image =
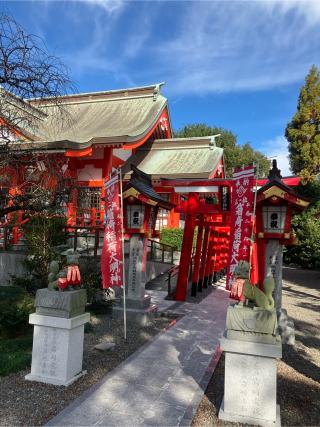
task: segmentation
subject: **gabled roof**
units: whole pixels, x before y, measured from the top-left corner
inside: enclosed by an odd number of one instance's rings
[[[273,160],[273,166],[269,173],[268,178],[268,182],[262,187],[257,191],[257,201],[258,203],[270,198],[272,201],[276,201],[276,199],[281,199],[293,205],[298,209],[303,209],[309,206],[310,200],[307,198],[300,196],[291,188],[282,181],[282,177],[280,171],[277,167],[277,163],[276,160]]]
[[[133,145],[147,136],[156,124],[167,105],[167,100],[160,92],[160,88],[163,83],[153,85],[126,89],[98,92],[76,94],[60,97],[57,104],[57,99],[32,99],[23,101],[42,113],[42,116],[38,123],[35,136],[31,149],[70,149],[79,150],[88,148],[94,144],[115,145]],[[23,149],[28,149],[27,144],[23,144]]]
[[[169,210],[171,210],[175,205],[165,200],[153,189],[152,185],[151,176],[143,172],[137,168],[133,165],[131,165],[132,173],[130,181],[125,185],[123,194],[125,199],[126,195],[132,194],[129,192],[132,188],[138,192],[138,194],[146,197],[146,199],[149,199],[160,207]]]
[[[209,178],[215,170],[220,162],[223,158],[223,149],[215,146],[214,136],[207,137],[185,138],[178,138],[155,140],[153,143],[145,144],[137,149],[135,153],[126,162],[122,168],[124,174],[130,173],[132,163],[145,173],[152,175],[152,179],[163,178]]]

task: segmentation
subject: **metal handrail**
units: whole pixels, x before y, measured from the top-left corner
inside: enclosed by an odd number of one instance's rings
[[[94,252],[93,254],[96,258],[98,252],[100,240],[100,231],[102,231],[103,233],[104,227],[102,226],[79,226],[76,225],[72,226],[67,226],[66,229],[68,232],[69,237],[73,238],[73,247],[74,251],[76,251],[78,244],[78,238],[81,237],[87,237],[90,236],[91,238],[94,232],[94,246],[93,248]],[[87,233],[78,233],[82,231],[81,230],[87,231]],[[70,233],[70,230],[74,230],[74,231]]]
[[[104,227],[99,225],[95,226],[81,226],[75,225],[73,226],[67,225],[63,228],[68,232],[68,237],[74,238],[73,245],[73,249],[76,250],[78,245],[78,237],[85,237],[91,235],[91,238],[94,233],[94,246],[93,248],[94,252],[94,256],[97,256],[98,251],[99,247],[100,237],[100,232],[104,230]],[[0,229],[3,229],[3,243],[0,247],[0,249],[6,251],[12,243],[12,237],[10,233],[10,229],[15,230],[19,230],[23,229],[24,225],[20,223],[18,224],[6,224],[0,225]],[[83,231],[87,231],[87,233],[81,233],[81,229]]]
[[[155,250],[161,251],[161,262],[165,262],[165,253],[169,253],[171,264],[173,264],[174,260],[174,256],[175,248],[174,246],[169,244],[165,244],[153,239],[148,239],[148,246],[150,249],[149,253],[150,255],[150,259],[156,261],[158,260],[156,256],[155,255]]]

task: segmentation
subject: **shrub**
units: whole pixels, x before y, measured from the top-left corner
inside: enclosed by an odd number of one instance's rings
[[[4,302],[9,304],[15,301],[24,296],[25,293],[23,289],[17,286],[0,286],[0,303]]]
[[[24,290],[29,294],[31,295],[35,295],[37,290],[45,286],[46,286],[40,278],[32,276],[32,274],[30,274],[23,277],[20,277],[12,275],[11,278],[11,282],[15,287],[19,287]]]
[[[28,319],[30,314],[34,311],[34,299],[21,288],[13,286],[3,286],[0,290],[0,336],[11,337],[16,336],[26,331],[29,327]]]
[[[163,228],[161,231],[160,239],[160,243],[167,244],[173,246],[176,250],[181,251],[183,236],[183,232],[185,231],[181,228]]]
[[[32,344],[32,335],[27,335],[29,336],[25,336],[12,339],[0,339],[0,376],[10,374],[8,373],[16,372],[30,366],[31,362]]]
[[[317,205],[299,215],[295,215],[293,219],[293,227],[298,239],[297,245],[287,248],[284,254],[284,261],[287,263],[293,263],[305,268],[320,268],[320,219],[317,217],[319,210]]]
[[[46,287],[48,283],[47,279],[48,273],[48,269],[50,262],[58,257],[55,247],[66,243],[67,235],[65,230],[66,222],[66,218],[61,216],[53,217],[39,214],[31,217],[24,229],[25,236],[28,248],[28,255],[24,263],[30,275],[22,280],[14,279],[14,284],[21,286],[29,292],[33,294],[40,288]]]
[[[182,228],[163,228],[161,231],[160,239],[160,243],[167,244],[173,246],[177,251],[181,251],[182,244],[183,240],[184,229]],[[193,247],[197,246],[196,245],[197,235],[198,231],[198,227],[195,227],[193,241]]]
[[[81,258],[80,261],[81,281],[83,285],[87,292],[87,299],[89,304],[95,301],[95,298],[98,291],[101,291],[102,287],[102,277],[101,273],[100,264],[96,259],[88,258]]]

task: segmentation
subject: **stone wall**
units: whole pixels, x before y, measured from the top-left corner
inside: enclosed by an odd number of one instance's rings
[[[6,251],[8,252],[0,252],[0,285],[6,285],[10,284],[11,274],[16,276],[21,277],[26,274],[26,270],[22,262],[25,258],[25,254],[21,253],[12,252]]]

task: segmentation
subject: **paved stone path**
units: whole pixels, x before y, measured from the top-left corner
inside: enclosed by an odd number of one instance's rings
[[[153,426],[189,426],[220,356],[219,339],[225,328],[226,309],[229,303],[229,293],[220,287],[212,291],[200,304],[184,303],[173,306],[176,302],[162,301],[162,310],[178,312],[184,316],[172,327],[167,332],[157,336],[152,342],[131,356],[92,388],[87,391],[47,424],[51,426],[132,426],[140,425]],[[161,302],[161,295],[155,292],[153,296]]]

